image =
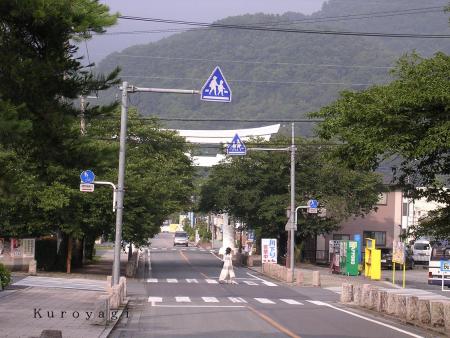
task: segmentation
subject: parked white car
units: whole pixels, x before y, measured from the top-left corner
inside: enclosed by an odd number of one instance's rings
[[[423,239],[419,239],[414,243],[413,248],[413,259],[415,263],[424,263],[429,264],[427,263],[431,260],[430,259],[432,248],[429,240]]]

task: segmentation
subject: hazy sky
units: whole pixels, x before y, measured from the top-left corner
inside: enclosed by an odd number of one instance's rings
[[[193,21],[210,22],[230,16],[246,14],[260,13],[281,14],[289,11],[310,14],[319,10],[326,0],[211,0],[101,0],[101,2],[108,5],[112,12],[118,12],[122,15]],[[149,33],[145,34],[97,36],[87,42],[90,60],[98,63],[102,58],[115,51],[120,51],[127,47],[137,44],[145,44],[159,38],[161,34]],[[126,20],[119,20],[117,25],[108,30],[112,32],[167,29],[180,29],[180,26],[174,26],[163,24],[137,22]],[[79,48],[82,54],[86,54],[86,48],[83,43]]]

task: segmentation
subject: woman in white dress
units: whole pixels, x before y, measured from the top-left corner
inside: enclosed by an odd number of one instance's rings
[[[219,283],[229,283],[236,284],[235,280],[234,282],[235,274],[233,268],[232,259],[231,248],[227,247],[225,252],[223,260],[224,262],[223,268],[222,268],[219,279]]]

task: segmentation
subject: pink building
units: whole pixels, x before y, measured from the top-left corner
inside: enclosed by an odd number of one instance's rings
[[[377,210],[370,213],[362,217],[351,218],[343,222],[340,229],[332,233],[322,236],[317,237],[316,255],[317,261],[328,261],[329,240],[336,240],[354,239],[355,235],[359,234],[363,242],[363,246],[365,246],[365,242],[364,238],[374,238],[376,241],[376,246],[380,248],[392,248],[394,239],[398,240],[402,230],[402,219],[403,193],[400,191],[391,191],[381,195],[377,206]]]

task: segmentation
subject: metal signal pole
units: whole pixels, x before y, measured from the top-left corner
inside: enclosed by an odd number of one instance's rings
[[[290,202],[290,220],[291,224],[290,233],[290,266],[292,277],[292,282],[294,279],[294,261],[295,251],[294,253],[295,247],[295,232],[297,224],[295,222],[295,214],[296,210],[295,205],[295,153],[296,149],[295,144],[295,134],[294,123],[292,123],[291,128],[292,139],[290,148],[291,154],[291,168],[290,172],[291,176],[290,185],[290,191],[291,195]]]

